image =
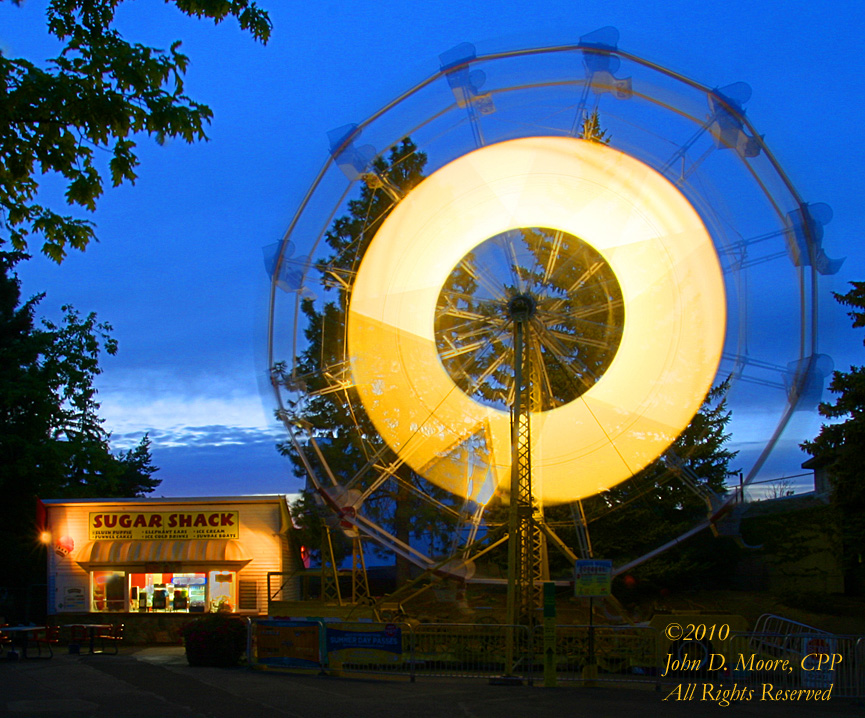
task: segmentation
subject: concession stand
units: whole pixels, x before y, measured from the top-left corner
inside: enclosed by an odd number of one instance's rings
[[[45,500],[50,546],[48,561],[48,611],[60,623],[79,622],[82,614],[126,624],[128,635],[138,633],[141,640],[175,639],[178,628],[196,614],[219,611],[252,615],[267,614],[267,572],[292,573],[300,567],[300,551],[294,540],[286,495],[260,495],[213,498],[154,498],[114,500]]]

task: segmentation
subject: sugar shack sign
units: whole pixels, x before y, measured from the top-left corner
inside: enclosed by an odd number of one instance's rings
[[[190,511],[186,512],[97,512],[89,513],[89,540],[153,540],[176,539],[238,539],[239,511],[210,511],[200,512]]]

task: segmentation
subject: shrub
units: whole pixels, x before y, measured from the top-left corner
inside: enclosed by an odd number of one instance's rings
[[[247,637],[247,622],[242,618],[225,613],[210,613],[197,618],[186,624],[182,630],[188,663],[192,666],[218,666],[223,667],[236,665],[246,649]]]

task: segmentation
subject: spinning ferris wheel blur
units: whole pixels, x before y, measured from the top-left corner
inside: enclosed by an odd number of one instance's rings
[[[823,226],[832,218],[828,206],[804,202],[744,112],[751,90],[743,83],[713,89],[617,48],[618,31],[604,27],[572,45],[521,49],[481,56],[467,43],[441,55],[439,70],[364,121],[329,133],[331,154],[268,260],[270,277],[268,356],[274,392],[296,456],[323,497],[348,527],[425,566],[470,576],[469,545],[493,496],[523,502],[542,524],[543,506],[578,503],[630,480],[652,462],[665,461],[671,479],[700,486],[684,455],[670,449],[715,386],[734,416],[759,413],[760,450],[743,467],[743,484],[754,481],[797,407],[815,405],[832,362],[818,350],[818,278],[840,268],[822,249]],[[466,521],[469,538],[443,563],[387,533],[363,507],[381,486],[408,469],[453,497],[451,501],[425,497]],[[688,533],[729,520],[734,496],[704,491],[708,516]],[[348,470],[329,448],[351,444],[362,458]],[[326,416],[349,417],[351,436],[329,424]],[[527,497],[517,497],[520,471],[529,474]],[[580,535],[586,538],[585,519],[575,510]],[[573,555],[587,553],[586,539]]]

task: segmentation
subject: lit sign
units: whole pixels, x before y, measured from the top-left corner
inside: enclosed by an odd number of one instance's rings
[[[213,511],[211,512],[101,512],[89,514],[89,540],[151,540],[174,539],[239,539],[239,511]]]
[[[612,560],[576,560],[575,565],[575,596],[594,597],[610,596],[611,592],[612,568]]]

